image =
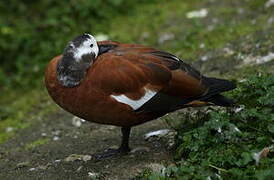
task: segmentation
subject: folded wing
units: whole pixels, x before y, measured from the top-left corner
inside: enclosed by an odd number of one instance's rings
[[[97,77],[92,79],[94,85],[112,98],[120,103],[126,104],[132,108],[135,112],[159,112],[164,113],[173,111],[183,107],[190,103],[208,96],[208,98],[225,90],[225,88],[218,90],[216,85],[214,91],[211,90],[211,83],[196,70],[173,55],[169,53],[140,45],[120,44],[116,43],[114,47],[112,42],[112,48],[99,56],[94,65],[92,75]]]

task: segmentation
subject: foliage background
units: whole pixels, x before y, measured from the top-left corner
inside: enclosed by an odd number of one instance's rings
[[[92,34],[103,33],[108,33],[110,27],[108,23],[117,15],[127,15],[132,12],[127,9],[132,9],[134,5],[144,3],[144,0],[138,1],[112,0],[100,1],[102,0],[77,0],[61,1],[45,0],[31,1],[25,0],[21,1],[13,0],[8,3],[4,1],[0,1],[0,52],[1,56],[0,69],[0,87],[14,85],[22,87],[37,85],[37,78],[41,78],[46,65],[53,56],[61,53],[66,43],[74,37],[84,32],[92,32]]]

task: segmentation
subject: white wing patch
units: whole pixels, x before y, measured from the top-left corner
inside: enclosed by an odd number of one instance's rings
[[[157,92],[153,91],[150,90],[145,88],[145,92],[146,91],[145,95],[138,100],[133,100],[124,95],[117,95],[119,96],[111,95],[111,97],[112,97],[118,101],[119,102],[126,104],[130,106],[135,110],[136,110],[142,106],[144,104],[150,100]]]

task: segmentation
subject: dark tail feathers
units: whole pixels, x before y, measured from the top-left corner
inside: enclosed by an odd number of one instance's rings
[[[234,103],[234,101],[221,95],[220,94],[220,93],[234,89],[236,86],[235,84],[227,80],[214,78],[205,78],[205,82],[209,88],[209,90],[205,96],[202,99],[205,101],[214,103],[215,105],[222,106],[227,106],[225,107],[232,106]]]
[[[222,95],[218,94],[217,95],[210,97],[212,98],[207,99],[207,101],[213,103],[218,106],[222,106],[227,107],[233,106],[235,104],[233,100],[226,97]]]
[[[230,81],[222,79],[212,78],[206,78],[205,80],[205,84],[206,83],[208,87],[209,85],[209,90],[208,94],[215,95],[213,94],[217,94],[225,91],[233,90],[232,89],[236,88],[236,85]]]

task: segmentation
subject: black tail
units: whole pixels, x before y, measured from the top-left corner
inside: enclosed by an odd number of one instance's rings
[[[209,88],[209,89],[206,95],[202,97],[202,100],[216,104],[214,105],[223,106],[232,106],[234,103],[234,101],[221,95],[220,94],[220,93],[231,90],[236,88],[236,85],[233,83],[227,80],[214,78],[205,78],[204,81],[207,85]]]
[[[213,96],[210,98],[205,101],[207,101],[213,103],[218,106],[222,106],[227,107],[233,106],[235,103],[233,100],[226,97],[222,95],[218,94],[214,96]]]
[[[209,90],[208,94],[212,94],[212,95],[227,91],[231,90],[236,88],[236,85],[230,81],[222,79],[212,78],[207,78],[206,77],[205,82],[209,88]]]

